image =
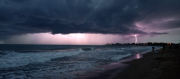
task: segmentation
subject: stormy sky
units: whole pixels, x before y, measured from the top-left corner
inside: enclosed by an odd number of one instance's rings
[[[138,35],[138,42],[173,42],[177,43],[180,42],[180,0],[0,0],[0,44],[61,44],[103,44],[117,42],[125,43],[128,42],[134,42],[134,35]]]

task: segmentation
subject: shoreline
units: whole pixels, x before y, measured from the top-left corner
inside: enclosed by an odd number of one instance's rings
[[[138,60],[144,57],[142,56],[149,53],[151,53],[151,51],[146,51],[144,52],[133,54],[129,56],[122,58],[120,61],[106,65],[104,65],[97,68],[101,68],[102,69],[103,67],[103,70],[99,70],[99,69],[94,70],[78,75],[78,77],[74,79],[114,79],[114,76],[115,78],[117,74],[121,72],[127,68],[128,68],[129,64],[127,63],[135,60]],[[140,56],[140,58],[136,56],[139,54]],[[161,49],[157,49],[156,51],[160,50]]]
[[[132,55],[131,57],[126,57],[122,59],[119,63],[117,63],[115,68],[105,70],[105,71],[97,73],[93,73],[93,75],[83,77],[77,79],[179,79],[178,75],[180,75],[180,67],[179,63],[180,55],[180,49],[176,48],[166,47],[168,48],[163,49],[163,48],[156,50],[158,52],[150,52],[144,53],[142,58],[138,59],[132,59]],[[89,74],[91,74],[90,72]]]

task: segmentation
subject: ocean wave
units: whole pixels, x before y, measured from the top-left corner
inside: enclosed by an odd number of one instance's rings
[[[6,51],[3,53],[7,54],[0,57],[0,61],[1,63],[0,68],[4,68],[15,67],[26,65],[33,63],[42,63],[48,61],[49,61],[54,58],[69,56],[76,55],[82,52],[83,51],[75,50],[77,51],[73,51],[59,52],[35,52],[37,53],[32,52],[26,53],[22,53],[11,51]]]

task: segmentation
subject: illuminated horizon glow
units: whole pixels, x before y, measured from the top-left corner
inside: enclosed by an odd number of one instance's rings
[[[74,43],[76,43],[77,44],[86,42],[86,35],[84,34],[78,33],[74,33],[72,34],[64,35],[60,35],[58,36],[63,36],[70,39],[73,39]]]
[[[45,33],[41,33],[27,34],[16,36],[14,36],[8,39],[9,40],[2,41],[6,44],[49,44],[66,45],[102,45],[114,43],[124,43],[133,42],[128,38],[131,36],[124,36],[116,34],[115,35],[113,34],[104,34],[88,33],[79,33],[63,34],[52,34],[49,32]]]

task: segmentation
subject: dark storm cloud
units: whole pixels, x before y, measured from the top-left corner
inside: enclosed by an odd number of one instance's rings
[[[152,21],[154,20],[158,20],[163,17],[166,19],[173,17],[180,17],[180,0],[50,0],[0,0],[0,36],[6,35],[8,36],[16,34],[36,33],[45,32],[51,32],[54,34],[61,33],[65,34],[72,33],[101,33],[106,34],[104,33],[117,34],[131,34],[135,33],[140,34],[167,34],[163,33],[156,32],[148,33],[145,31],[137,28],[135,24],[136,22],[140,22],[144,24],[148,24],[148,27],[155,27],[149,25],[155,25]],[[170,28],[179,28],[180,20],[176,18],[176,19],[168,22],[164,21],[156,25],[157,27],[172,29]]]
[[[139,2],[140,12],[139,12],[142,16],[140,17],[139,22],[143,23],[144,25],[145,26],[156,29],[159,28],[160,30],[167,29],[180,28],[180,8],[179,4],[180,6],[180,1],[178,0],[140,0]]]

